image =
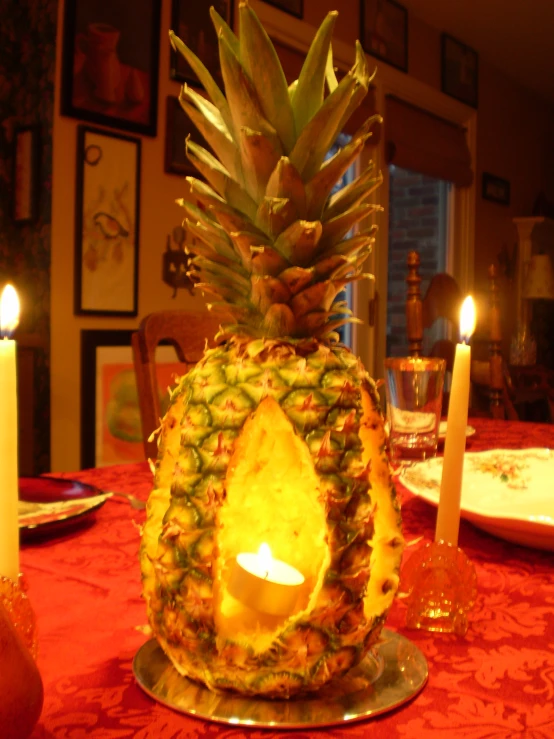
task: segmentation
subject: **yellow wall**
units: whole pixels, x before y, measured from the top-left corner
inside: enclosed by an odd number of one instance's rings
[[[179,84],[169,79],[169,51],[167,32],[170,26],[170,0],[162,0],[158,110],[158,134],[155,138],[142,136],[139,267],[139,314],[137,318],[109,318],[74,315],[74,229],[77,128],[81,121],[59,115],[59,94],[56,99],[53,132],[53,175],[51,293],[51,461],[52,469],[58,471],[79,469],[80,460],[80,329],[130,329],[136,327],[143,316],[155,310],[174,308],[201,309],[204,301],[199,297],[193,297],[185,290],[179,290],[176,297],[172,299],[173,290],[162,281],[162,255],[165,249],[167,235],[182,221],[182,210],[173,201],[185,194],[186,182],[181,176],[164,174],[165,107],[167,94],[178,95]],[[56,72],[56,94],[60,91],[61,68],[61,32],[58,36]],[[63,5],[59,3],[58,29],[62,29]]]
[[[509,208],[484,199],[480,196],[481,190],[479,185],[476,203],[475,258],[475,273],[476,291],[487,292],[487,267],[495,261],[502,248],[513,256],[517,240],[517,233],[512,218],[531,215],[534,203],[541,190],[547,188],[547,173],[545,162],[548,141],[553,129],[552,113],[537,97],[508,80],[490,65],[482,65],[480,72],[481,82],[478,123],[477,154],[477,182],[481,184],[482,172],[488,172],[508,180],[511,185],[511,195]],[[513,295],[515,280],[504,276],[501,281],[501,306],[504,352],[507,357],[510,339],[514,332],[517,318],[517,305]]]
[[[173,307],[199,308],[203,301],[180,290],[176,299],[171,298],[172,290],[161,281],[161,261],[167,236],[181,220],[180,210],[174,203],[175,198],[184,194],[186,184],[182,178],[163,173],[166,94],[178,94],[179,85],[169,79],[169,54],[166,34],[170,24],[170,0],[162,0],[158,113],[158,134],[156,138],[142,137],[139,296],[139,315],[137,319],[82,317],[73,315],[74,245],[74,216],[76,160],[76,131],[79,121],[59,115],[62,33],[58,34],[55,111],[53,137],[52,280],[51,408],[52,416],[52,469],[59,471],[77,469],[79,464],[80,408],[80,330],[84,328],[128,329],[136,326],[141,317],[154,310]],[[482,276],[487,265],[494,260],[503,244],[512,247],[516,239],[511,217],[530,214],[534,200],[541,188],[554,187],[554,182],[545,162],[553,162],[554,153],[547,134],[553,130],[552,111],[544,104],[481,60],[478,121],[477,182],[485,170],[511,181],[513,202],[509,208],[483,201],[477,187],[475,265],[477,287],[484,282]],[[440,88],[440,33],[411,16],[409,22],[409,69],[412,76],[436,88]],[[338,7],[341,11],[336,27],[336,36],[351,44],[359,34],[359,0],[305,0],[305,20],[315,26],[320,22],[326,11]],[[59,28],[62,28],[63,4],[59,2]]]

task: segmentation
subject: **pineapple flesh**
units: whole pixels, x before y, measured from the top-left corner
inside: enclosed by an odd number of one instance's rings
[[[187,153],[205,180],[188,178],[198,206],[183,199],[187,228],[197,237],[193,262],[198,287],[233,318],[222,327],[220,340],[176,386],[159,432],[154,488],[149,498],[140,554],[144,596],[153,633],[179,672],[216,690],[230,689],[244,694],[281,697],[313,691],[358,663],[375,643],[396,592],[403,545],[399,507],[389,470],[383,421],[374,384],[359,360],[337,340],[336,328],[354,318],[336,295],[349,283],[362,277],[362,268],[374,240],[374,228],[350,231],[376,208],[365,201],[381,181],[370,169],[333,195],[333,187],[359,155],[374,121],[370,119],[330,160],[325,158],[345,122],[366,94],[370,80],[363,51],[357,43],[355,66],[338,82],[332,66],[331,35],[337,13],[329,13],[316,34],[298,80],[288,87],[273,45],[247,1],[239,3],[239,38],[213,9],[211,13],[218,36],[225,97],[199,59],[172,33],[171,42],[190,64],[206,90],[207,98],[184,86],[180,102],[213,151],[187,141]],[[228,591],[230,569],[238,553],[257,550],[262,541],[270,545],[273,555],[302,571],[304,582],[292,614],[277,616],[249,609]]]

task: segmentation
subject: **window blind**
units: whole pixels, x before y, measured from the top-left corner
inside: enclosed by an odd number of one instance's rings
[[[387,163],[391,163],[403,168],[421,173],[431,177],[451,182],[460,187],[472,185],[473,177],[471,159],[464,128],[407,103],[393,96],[387,96],[384,119],[385,137],[385,154]]]

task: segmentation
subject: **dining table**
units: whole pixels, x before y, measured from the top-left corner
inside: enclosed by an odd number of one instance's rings
[[[406,602],[397,597],[389,614],[385,627],[407,638],[425,656],[429,676],[422,690],[401,705],[363,720],[307,727],[292,732],[279,726],[265,727],[217,723],[165,706],[140,688],[133,669],[133,659],[149,637],[139,563],[140,534],[146,513],[121,496],[112,496],[93,513],[70,525],[21,541],[21,568],[38,626],[38,665],[44,685],[44,706],[31,739],[99,739],[270,738],[290,735],[298,737],[399,737],[405,739],[544,739],[554,738],[554,549],[523,546],[492,535],[462,517],[459,544],[476,569],[478,598],[468,615],[469,627],[465,635],[406,628]],[[467,439],[467,451],[554,447],[554,425],[470,418],[475,433]],[[152,487],[152,472],[147,462],[84,470],[56,475],[146,500]],[[404,561],[433,538],[437,508],[405,488],[397,477],[396,486],[401,505],[406,546]]]

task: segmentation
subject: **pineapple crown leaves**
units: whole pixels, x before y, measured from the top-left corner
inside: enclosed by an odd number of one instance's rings
[[[204,179],[186,178],[198,206],[184,199],[179,202],[185,210],[185,222],[196,239],[191,262],[198,288],[214,297],[213,306],[224,305],[236,322],[224,329],[253,336],[302,338],[312,336],[334,340],[337,326],[356,320],[335,296],[349,283],[367,276],[361,271],[374,241],[375,226],[352,236],[350,230],[381,207],[366,202],[383,180],[369,168],[335,193],[334,188],[362,151],[379,116],[373,116],[331,158],[326,158],[346,122],[366,95],[371,80],[362,46],[357,42],[354,66],[338,81],[333,65],[331,38],[337,13],[329,12],[315,35],[297,80],[289,86],[274,46],[247,0],[239,1],[239,38],[213,8],[209,11],[217,34],[224,93],[200,59],[170,31],[171,44],[188,62],[204,88],[205,95],[185,85],[178,99],[204,139],[208,149],[187,137],[186,154]]]

